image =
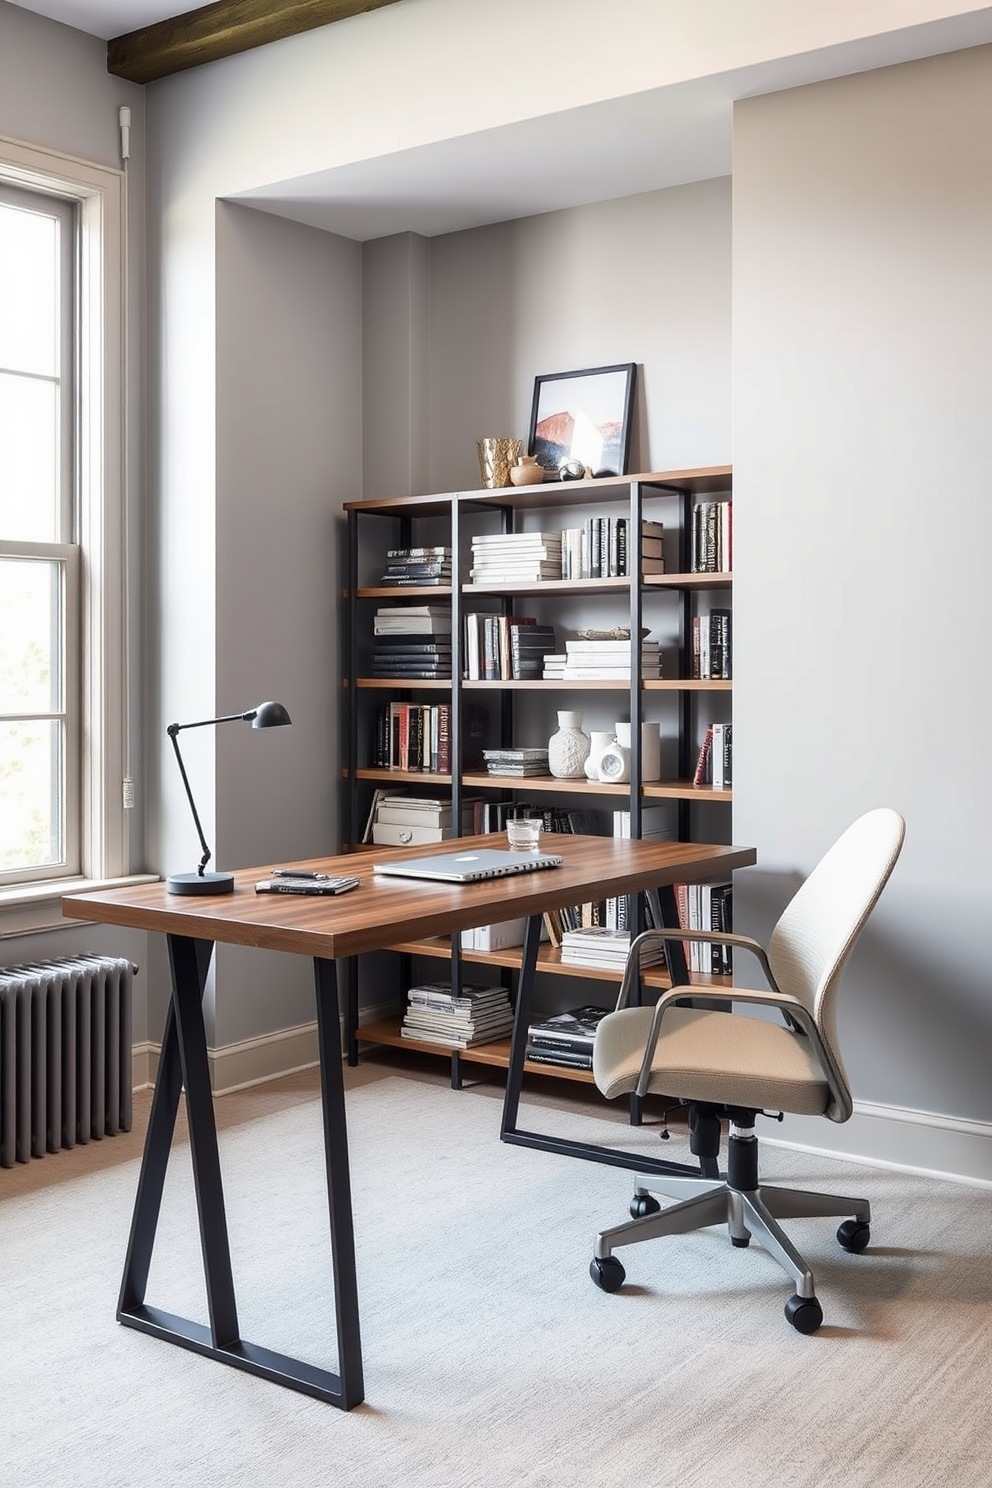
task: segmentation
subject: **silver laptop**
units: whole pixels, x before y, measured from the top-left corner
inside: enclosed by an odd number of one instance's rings
[[[450,852],[413,859],[373,864],[374,872],[379,874],[462,883],[513,875],[561,866],[563,859],[560,855],[549,853],[526,853],[507,850],[478,849],[474,851]]]

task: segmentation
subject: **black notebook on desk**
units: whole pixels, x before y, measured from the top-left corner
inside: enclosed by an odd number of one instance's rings
[[[477,849],[473,851],[455,851],[411,859],[373,864],[374,871],[379,874],[462,883],[470,883],[492,878],[516,875],[561,866],[563,860],[560,855],[549,853],[528,853],[494,849]]]

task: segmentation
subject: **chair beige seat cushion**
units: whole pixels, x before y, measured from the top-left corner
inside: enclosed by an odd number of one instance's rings
[[[829,1091],[806,1038],[783,1025],[739,1014],[672,1007],[665,1014],[652,1065],[649,1090],[684,1100],[821,1115],[827,1110]],[[607,1015],[598,1026],[594,1048],[593,1074],[598,1088],[608,1099],[632,1092],[636,1086],[652,1020],[652,1008],[625,1008]]]

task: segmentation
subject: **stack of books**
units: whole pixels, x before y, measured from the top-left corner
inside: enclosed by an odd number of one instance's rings
[[[607,968],[623,971],[630,949],[631,937],[629,932],[612,929],[598,924],[565,931],[561,940],[561,963],[565,964]],[[641,966],[649,966],[661,962],[664,957],[663,945],[659,942],[644,952],[641,958]]]
[[[398,681],[420,679],[450,679],[451,667],[451,620],[449,608],[426,606],[387,606],[378,608],[373,623],[373,652],[371,662],[371,676],[376,677],[395,677]]]
[[[632,645],[629,639],[581,640],[566,640],[566,661],[563,674],[564,681],[592,679],[605,680],[616,679],[629,680],[631,673]],[[658,642],[641,641],[641,673],[644,680],[661,678],[660,646]]]
[[[560,579],[562,575],[561,532],[526,532],[472,537],[472,564],[469,577],[472,584],[479,586],[527,584]]]
[[[423,983],[410,988],[407,995],[408,1005],[400,1030],[402,1038],[453,1048],[464,1048],[503,1037],[512,1030],[513,1012],[506,990],[500,987],[463,983],[459,995],[454,995],[450,982]]]
[[[375,805],[371,833],[372,842],[379,845],[417,845],[444,841],[454,836],[451,801],[440,798],[426,798],[397,794],[377,793],[378,799]],[[464,800],[462,806],[462,834],[469,834],[473,831],[474,801]]]
[[[606,1009],[590,1006],[583,1006],[529,1025],[526,1058],[534,1062],[566,1068],[591,1070],[593,1048],[597,1026],[606,1015]]]
[[[414,547],[389,550],[380,580],[381,585],[398,586],[447,586],[451,584],[451,548],[444,546],[430,547]]]
[[[537,775],[547,776],[549,772],[547,748],[520,748],[508,747],[501,749],[486,749],[482,751],[488,773],[492,775],[528,776]]]
[[[447,775],[451,769],[450,748],[450,704],[425,705],[394,701],[378,705],[374,714],[372,761],[374,768]]]
[[[565,677],[565,670],[567,662],[567,653],[546,653],[543,659],[543,680],[558,681],[563,681]]]

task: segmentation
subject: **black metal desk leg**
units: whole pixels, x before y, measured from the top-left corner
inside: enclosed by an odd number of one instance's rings
[[[170,935],[169,944],[173,989],[154,1094],[117,1315],[122,1324],[348,1410],[363,1400],[363,1389],[336,975],[332,963],[317,962],[318,1036],[321,1060],[322,1099],[340,1375],[241,1339],[239,1333],[201,999],[213,947],[211,942]],[[146,1304],[144,1297],[180,1095],[184,1086],[210,1327]]]
[[[347,1410],[363,1401],[364,1391],[349,1161],[340,1036],[338,987],[335,962],[314,958],[326,1173],[342,1406]]]
[[[516,1127],[533,993],[533,987],[543,916],[530,916],[526,923],[520,971],[518,977],[511,1045],[500,1137],[505,1140],[516,1131]]]

